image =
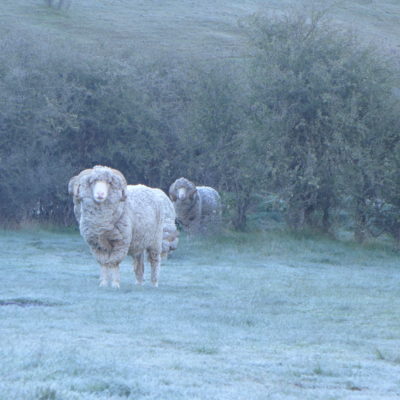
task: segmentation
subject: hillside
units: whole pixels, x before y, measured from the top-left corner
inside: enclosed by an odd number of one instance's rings
[[[43,0],[3,0],[0,18],[0,34],[21,29],[26,35],[51,35],[55,38],[65,38],[75,45],[85,47],[97,44],[105,48],[128,48],[148,55],[165,51],[180,54],[192,53],[207,57],[236,55],[245,49],[245,43],[238,26],[239,19],[258,11],[277,13],[297,7],[303,10],[318,3],[318,7],[326,8],[332,1],[318,2],[307,0],[298,1],[288,0],[203,0],[199,2],[192,0],[171,0],[167,1],[151,0],[116,0],[112,1],[100,0],[72,1],[71,9],[60,11],[52,10],[45,6]],[[334,22],[346,29],[356,29],[364,39],[366,43],[373,42],[386,49],[397,51],[400,45],[400,2],[392,0],[347,0],[335,2],[330,8],[329,14]]]

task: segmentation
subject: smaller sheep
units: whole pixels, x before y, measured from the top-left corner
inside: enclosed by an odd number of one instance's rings
[[[178,179],[170,186],[169,195],[173,203],[176,213],[178,223],[182,226],[184,230],[190,233],[205,233],[214,232],[219,228],[221,220],[221,200],[217,191],[211,187],[203,186],[196,187],[192,182],[182,177]]]

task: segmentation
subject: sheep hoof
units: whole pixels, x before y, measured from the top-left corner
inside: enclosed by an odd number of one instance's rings
[[[114,288],[119,289],[120,287],[120,283],[117,281],[113,281],[111,284],[112,288]]]
[[[157,288],[158,286],[158,282],[156,281],[157,282],[152,282],[153,287]]]
[[[99,287],[107,287],[107,281],[105,280],[101,280],[99,284]]]

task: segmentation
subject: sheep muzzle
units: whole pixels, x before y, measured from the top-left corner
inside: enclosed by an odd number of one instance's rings
[[[184,188],[179,188],[178,191],[178,196],[177,196],[179,200],[183,201],[186,197],[186,189]]]
[[[107,199],[109,190],[109,185],[110,184],[105,181],[101,180],[94,182],[93,188],[92,190],[93,198],[97,203],[101,203],[105,201]]]

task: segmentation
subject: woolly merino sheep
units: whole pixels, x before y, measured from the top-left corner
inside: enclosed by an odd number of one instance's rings
[[[221,200],[217,191],[211,187],[203,186],[196,187],[192,182],[184,178],[179,178],[170,186],[169,195],[173,203],[176,213],[178,223],[180,223],[185,231],[192,233],[215,231],[219,227],[221,216]]]
[[[146,250],[151,266],[151,281],[154,286],[158,286],[158,280],[161,257],[164,220],[164,210],[153,190],[142,185],[128,187],[125,178],[119,171],[103,166],[96,166],[90,171],[79,174],[77,179],[72,182],[72,192],[80,206],[78,212],[80,233],[89,246],[93,255],[101,267],[100,286],[106,286],[111,275],[111,285],[116,288],[120,287],[119,265],[126,255],[131,255],[134,259],[134,269],[137,283],[142,285],[144,270],[144,254]]]

